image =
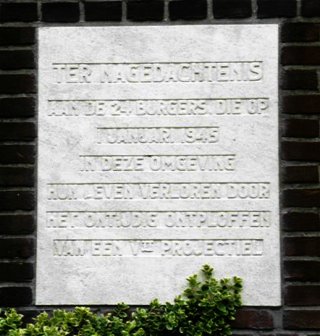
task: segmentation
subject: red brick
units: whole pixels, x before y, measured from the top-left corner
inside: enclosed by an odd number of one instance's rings
[[[32,122],[3,122],[5,123],[0,123],[0,142],[1,140],[8,141],[31,141],[35,139],[36,135],[35,124]]]
[[[5,235],[23,235],[30,234],[34,233],[35,229],[35,221],[33,215],[29,214],[1,214],[0,212],[0,234]]]
[[[281,38],[282,36],[282,42],[314,42],[319,41],[319,27],[317,24],[313,23],[308,23],[297,22],[293,23],[285,23],[282,27]]]
[[[283,141],[281,145],[281,155],[282,159],[290,161],[320,161],[320,142],[313,142],[311,141],[307,142],[295,141]]]
[[[0,93],[5,94],[10,94],[31,93],[35,93],[36,91],[36,83],[34,75],[28,74],[0,74]]]
[[[73,2],[49,2],[47,3],[42,3],[42,20],[45,22],[59,22],[63,23],[74,22],[78,22],[80,17],[79,3]]]
[[[291,311],[289,310],[284,312],[284,319],[283,317],[284,328],[288,329],[303,330],[313,330],[318,331],[320,328],[320,310],[293,310]]]
[[[302,189],[287,189],[283,191],[283,205],[286,207],[319,207],[320,205],[320,188],[306,188]]]
[[[285,260],[284,263],[284,275],[286,280],[293,281],[302,281],[315,282],[320,281],[320,261],[314,260]]]
[[[285,255],[288,256],[298,256],[319,257],[320,255],[320,237],[285,237],[284,240],[284,245]]]
[[[35,206],[35,200],[34,193],[30,191],[21,191],[17,190],[11,191],[12,190],[8,191],[0,191],[0,210],[33,210]]]
[[[283,215],[283,226],[285,231],[290,231],[288,232],[297,231],[320,231],[320,218],[318,213],[310,212],[288,212]]]
[[[252,13],[252,9],[251,0],[227,0],[229,1],[221,0],[214,0],[213,3],[213,14],[216,19],[236,18],[237,19],[246,18],[251,17]]]
[[[35,157],[35,147],[36,146],[27,144],[25,145],[0,145],[0,163],[3,164],[11,164],[18,163],[16,164],[25,163],[30,164],[34,163]]]
[[[290,306],[313,306],[320,305],[320,286],[318,285],[288,285],[285,289],[285,300],[284,298],[285,304],[286,304]]]
[[[32,291],[30,287],[0,287],[0,301],[2,306],[9,307],[16,307],[28,305],[32,303]]]
[[[33,265],[32,263],[20,262],[0,262],[0,281],[7,282],[25,282],[30,281],[33,279],[34,275],[33,269]]]
[[[283,72],[282,83],[281,87],[282,89],[291,90],[318,90],[318,81],[317,72],[314,70],[288,70]]]
[[[146,0],[132,0],[127,2],[127,19],[131,21],[162,21],[164,16],[164,4],[163,0],[152,0],[154,1]]]
[[[122,5],[121,1],[105,1],[101,2],[93,1],[89,1],[91,2],[86,2],[84,3],[85,13],[85,20],[88,21],[121,21],[122,15]]]
[[[3,46],[9,46],[13,45],[17,46],[22,45],[31,45],[35,43],[35,28],[31,27],[0,27],[0,45]]]
[[[319,182],[319,167],[316,165],[310,165],[308,166],[288,166],[283,168],[283,182],[288,183],[309,183],[313,182],[315,183]]]
[[[282,49],[281,58],[281,64],[286,65],[319,65],[320,63],[320,47],[316,46],[287,46]]]
[[[319,114],[320,112],[320,95],[298,95],[294,96],[284,96],[283,99],[283,113],[290,114]]]
[[[34,183],[34,170],[33,168],[25,167],[0,167],[0,186],[8,186],[10,187],[15,186],[19,186],[32,187]]]
[[[283,121],[283,134],[281,134],[285,137],[307,138],[312,138],[319,137],[320,132],[319,125],[319,120],[315,119],[288,119]]]
[[[269,311],[260,309],[255,310],[251,309],[246,309],[244,308],[237,312],[235,323],[234,321],[233,326],[235,328],[242,329],[265,330],[273,329],[274,325],[273,318],[272,314]]]
[[[302,0],[301,8],[301,12],[302,16],[307,17],[320,17],[320,4],[319,0]]]
[[[1,50],[0,53],[0,69],[5,70],[31,69],[35,68],[35,63],[33,51],[31,50]]]
[[[28,3],[26,2],[15,3],[7,1],[1,4],[0,5],[0,21],[3,22],[28,22],[37,21],[37,4],[33,2]]]
[[[32,257],[34,254],[34,243],[33,239],[29,238],[0,238],[0,257],[2,258],[6,258],[10,259],[15,258],[19,258],[26,259]]]
[[[296,7],[297,5],[295,0],[257,0],[257,4],[258,8],[257,13],[258,18],[269,18],[288,17],[292,17],[296,16]]]
[[[0,99],[0,117],[3,118],[24,118],[33,117],[35,114],[35,105],[36,107],[35,99],[31,97],[16,97],[12,98],[6,98]]]

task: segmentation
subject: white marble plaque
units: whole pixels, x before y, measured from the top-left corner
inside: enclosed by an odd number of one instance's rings
[[[123,301],[129,304],[148,304],[152,299],[171,300],[184,289],[186,277],[198,271],[206,262],[214,267],[218,277],[240,276],[244,281],[244,304],[249,305],[280,306],[279,206],[278,155],[278,25],[196,25],[192,26],[54,27],[39,29],[39,130],[38,153],[38,217],[36,303],[40,305],[70,305],[113,304]]]

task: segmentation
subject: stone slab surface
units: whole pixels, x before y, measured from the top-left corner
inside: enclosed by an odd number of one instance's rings
[[[204,25],[199,26],[81,27],[52,27],[39,29],[38,221],[36,303],[40,305],[90,304],[113,304],[123,301],[129,304],[147,304],[156,297],[162,301],[171,300],[185,287],[185,279],[207,263],[215,267],[217,277],[238,275],[245,280],[244,303],[248,305],[280,306],[278,139],[278,25]]]

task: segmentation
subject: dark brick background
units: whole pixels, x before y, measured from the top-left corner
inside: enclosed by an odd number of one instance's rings
[[[43,25],[138,24],[193,24],[262,23],[279,22],[281,31],[280,60],[280,119],[282,140],[280,146],[282,263],[283,275],[283,304],[280,308],[260,307],[245,307],[240,311],[234,325],[236,336],[320,336],[320,194],[319,173],[320,151],[320,103],[319,80],[320,50],[319,30],[320,24],[320,0],[118,0],[56,1],[0,0],[0,306],[16,306],[30,317],[38,312],[34,304],[35,281],[34,276],[35,238],[35,212],[36,103],[36,56],[37,52],[36,28]]]

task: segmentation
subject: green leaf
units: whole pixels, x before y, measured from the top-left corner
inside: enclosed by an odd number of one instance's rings
[[[242,280],[238,277],[218,280],[214,278],[213,268],[208,265],[203,265],[200,276],[192,274],[187,280],[187,287],[182,294],[176,297],[172,303],[161,304],[157,299],[151,301],[149,306],[145,308],[138,308],[134,311],[130,312],[129,306],[124,303],[118,304],[112,312],[103,315],[94,313],[87,307],[77,307],[72,311],[57,309],[50,314],[43,312],[36,317],[33,323],[22,326],[22,315],[17,313],[14,309],[0,310],[0,336],[7,336],[164,336],[176,336],[180,335],[187,336],[227,336],[231,334],[230,322],[235,319],[236,311],[241,305]]]

